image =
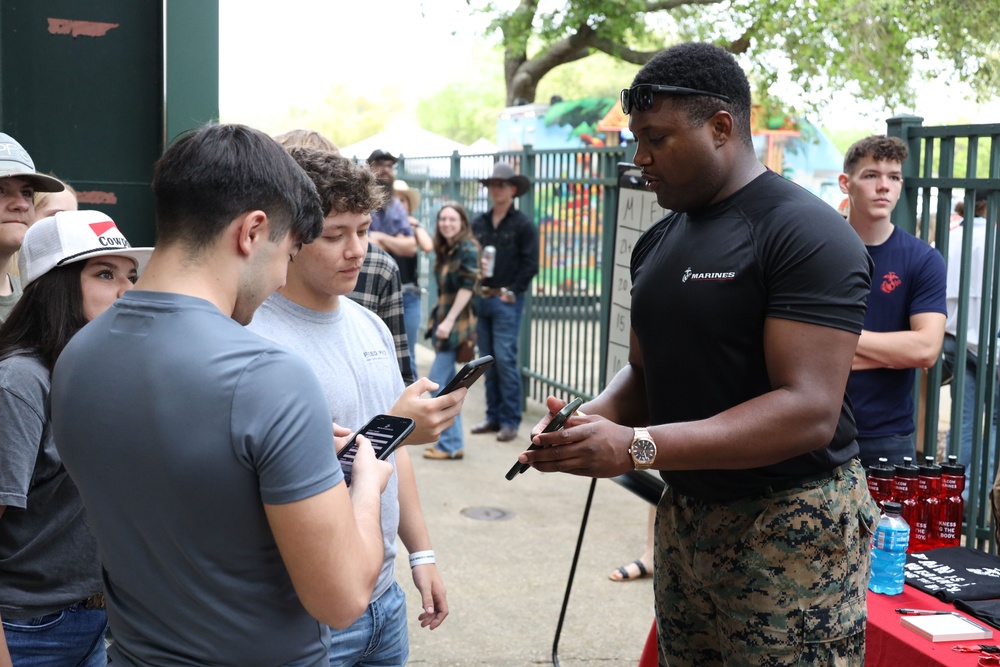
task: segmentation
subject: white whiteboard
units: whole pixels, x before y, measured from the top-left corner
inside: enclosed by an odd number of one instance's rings
[[[609,382],[618,371],[627,363],[631,323],[631,286],[630,264],[633,247],[643,232],[669,212],[657,204],[655,194],[646,190],[638,168],[631,164],[619,163],[618,168],[618,205],[614,230],[611,300],[609,311],[605,383]]]

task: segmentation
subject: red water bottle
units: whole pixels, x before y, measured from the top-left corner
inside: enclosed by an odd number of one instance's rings
[[[917,500],[919,508],[911,542],[912,551],[923,551],[937,547],[936,531],[940,520],[940,513],[942,506],[942,490],[941,467],[935,462],[933,457],[927,456],[923,465],[919,466],[919,470]]]
[[[887,458],[879,458],[877,463],[869,468],[867,475],[867,483],[871,496],[876,503],[881,513],[884,503],[893,499],[893,480],[895,476],[895,472],[893,467],[889,465]]]
[[[912,528],[916,524],[919,507],[917,500],[917,482],[920,470],[914,466],[910,457],[904,457],[902,464],[894,465],[895,475],[893,482],[893,499],[902,506],[902,517],[911,528],[908,552],[914,551],[914,532]]]
[[[963,525],[964,501],[962,494],[965,487],[965,466],[957,462],[957,456],[949,455],[947,463],[941,464],[942,474],[943,500],[938,527],[937,541],[939,546],[960,546]]]

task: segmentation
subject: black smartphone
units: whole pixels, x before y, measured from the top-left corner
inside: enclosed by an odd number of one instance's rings
[[[437,393],[436,396],[441,396],[451,392],[461,387],[469,388],[479,379],[494,362],[494,358],[488,354],[465,364],[446,386]]]
[[[352,467],[357,450],[356,436],[361,434],[370,440],[377,458],[383,460],[389,456],[415,428],[415,421],[409,418],[380,414],[371,419],[368,423],[356,432],[354,437],[337,453],[344,475],[346,484],[350,484]]]
[[[543,430],[542,433],[548,433],[562,429],[566,421],[584,402],[582,398],[575,398],[567,404],[557,413],[553,417]],[[505,476],[507,480],[511,480],[517,475],[526,472],[530,467],[529,465],[516,462]],[[541,448],[543,446],[531,443],[527,449],[532,450]]]

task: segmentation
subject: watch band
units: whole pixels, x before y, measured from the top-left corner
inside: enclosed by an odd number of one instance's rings
[[[629,450],[632,457],[635,470],[645,470],[651,467],[656,455],[656,447],[655,442],[647,429],[643,427],[634,427],[634,433],[632,442]],[[636,443],[640,441],[647,441],[652,445],[653,453],[652,457],[647,461],[643,461],[636,457]]]

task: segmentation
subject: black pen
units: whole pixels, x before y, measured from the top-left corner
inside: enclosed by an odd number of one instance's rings
[[[902,608],[898,608],[894,611],[900,614],[923,615],[952,615],[956,612],[949,611],[927,610]]]

